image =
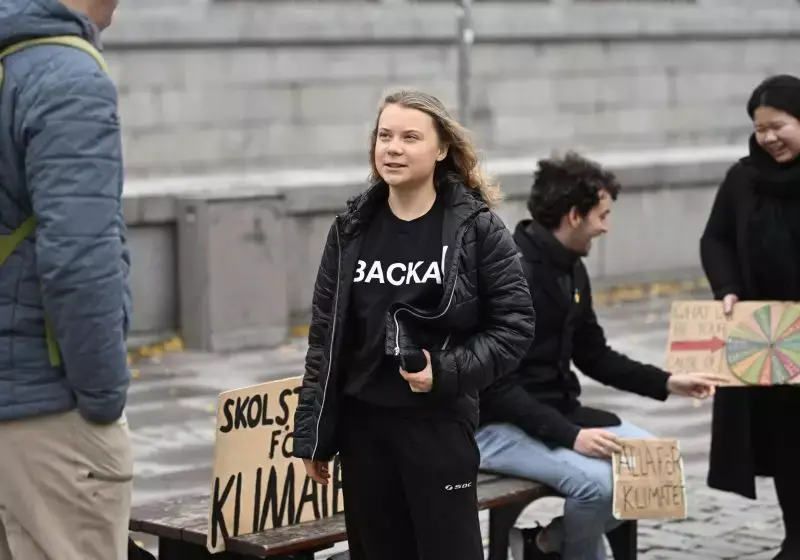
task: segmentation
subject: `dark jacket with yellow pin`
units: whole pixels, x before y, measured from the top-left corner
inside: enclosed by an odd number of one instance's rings
[[[536,439],[554,447],[560,446],[572,448],[580,428],[608,427],[620,424],[619,418],[611,412],[582,406],[579,400],[581,388],[578,376],[571,370],[571,361],[584,374],[606,385],[660,400],[666,400],[668,373],[656,367],[635,361],[611,349],[594,312],[589,275],[580,257],[566,248],[548,231],[534,220],[524,220],[517,225],[514,237],[518,247],[537,317],[536,337],[517,369],[481,394],[481,425],[502,422],[514,424]]]

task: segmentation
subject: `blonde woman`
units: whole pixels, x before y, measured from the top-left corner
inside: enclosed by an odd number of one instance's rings
[[[328,463],[338,451],[341,457],[346,523],[352,560],[430,559],[477,560],[484,558],[477,512],[476,480],[480,459],[474,436],[478,418],[477,392],[514,368],[534,338],[534,315],[529,292],[509,230],[491,209],[500,199],[499,189],[479,171],[477,154],[466,133],[436,97],[417,91],[400,91],[386,97],[380,109],[370,144],[371,187],[349,202],[347,212],[336,217],[326,242],[315,286],[306,370],[295,419],[295,456],[304,459],[308,475],[324,485],[329,481]]]

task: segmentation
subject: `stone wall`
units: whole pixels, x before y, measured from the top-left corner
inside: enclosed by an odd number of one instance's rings
[[[324,241],[335,214],[341,212],[347,199],[364,188],[365,166],[318,171],[278,171],[132,180],[127,183],[124,204],[133,261],[131,275],[134,303],[132,326],[135,342],[180,333],[191,347],[219,350],[282,343],[293,325],[304,325],[310,313],[313,286]],[[741,147],[708,147],[700,148],[586,154],[616,172],[625,189],[613,211],[611,232],[596,242],[586,263],[596,288],[643,283],[680,281],[699,277],[699,240],[717,187],[727,168],[746,151]],[[531,158],[489,159],[486,169],[501,182],[507,199],[496,210],[509,228],[528,215],[526,205],[536,161]]]
[[[344,165],[364,162],[369,128],[382,92],[392,86],[414,86],[436,93],[451,107],[457,100],[456,4],[448,2],[401,3],[232,1],[228,0],[165,0],[154,9],[121,10],[116,24],[105,34],[106,52],[119,88],[128,169],[131,177],[276,167]],[[608,0],[553,0],[538,2],[476,2],[474,13],[477,41],[473,50],[472,113],[469,120],[482,147],[490,156],[528,155],[568,146],[592,149],[741,143],[750,128],[744,108],[747,95],[757,82],[771,72],[800,72],[800,3],[791,0],[648,2],[643,4]]]

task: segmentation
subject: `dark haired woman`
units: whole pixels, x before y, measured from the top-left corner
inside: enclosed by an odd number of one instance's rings
[[[800,79],[785,74],[766,79],[753,92],[746,109],[755,127],[749,143],[749,154],[731,167],[717,193],[701,243],[702,263],[716,298],[722,300],[728,314],[738,300],[767,300],[800,301],[800,145]],[[711,487],[756,499],[755,476],[773,477],[785,524],[786,538],[777,560],[800,559],[800,484],[795,461],[797,443],[796,426],[800,420],[800,388],[788,386],[732,387],[719,390],[714,402],[712,438],[708,482]]]

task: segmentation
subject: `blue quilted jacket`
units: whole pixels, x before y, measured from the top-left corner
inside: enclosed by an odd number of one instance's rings
[[[90,55],[69,46],[45,46],[31,47],[3,59],[4,77],[0,98],[0,235],[7,235],[33,214],[39,226],[0,267],[0,422],[73,410],[76,406],[86,420],[100,424],[116,421],[123,412],[130,380],[125,344],[130,306],[128,279],[129,261],[121,203],[123,173],[120,132],[115,86]],[[57,35],[78,35],[99,46],[98,31],[88,19],[69,10],[57,0],[1,0],[0,5],[0,49],[26,38]],[[45,311],[61,353],[61,366],[50,365],[45,334]]]

